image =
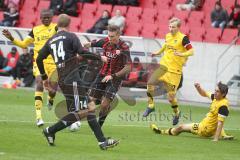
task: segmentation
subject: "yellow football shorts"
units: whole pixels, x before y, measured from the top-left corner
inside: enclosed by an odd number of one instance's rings
[[[166,73],[161,76],[160,76],[158,80],[164,82],[164,85],[169,95],[170,94],[175,94],[179,85],[181,78],[181,74],[177,74],[172,72],[166,72]]]
[[[215,133],[215,131],[214,130],[210,130],[207,125],[206,125],[202,123],[192,123],[191,133],[194,134],[204,137],[210,137],[214,135]]]
[[[46,73],[49,78],[55,81],[56,79],[57,81],[57,76],[56,78],[57,74],[56,65],[52,63],[44,63],[44,68]],[[40,72],[38,68],[36,63],[33,63],[33,74],[35,77],[40,75]]]

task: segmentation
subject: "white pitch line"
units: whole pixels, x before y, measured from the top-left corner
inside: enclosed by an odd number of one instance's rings
[[[129,124],[131,125],[125,124],[127,125],[123,124],[121,124],[117,125],[119,124],[114,125],[110,125],[108,124],[107,126],[122,127],[134,127],[143,128],[147,128],[150,126],[142,125],[133,125]],[[7,122],[22,123],[36,123],[33,121],[26,121],[10,120],[2,120],[4,119],[0,120],[0,122]],[[240,128],[223,128],[226,130],[240,131]],[[47,122],[44,123],[46,124],[52,124],[56,122],[47,121]],[[159,125],[164,128],[166,128],[170,126],[163,125]]]

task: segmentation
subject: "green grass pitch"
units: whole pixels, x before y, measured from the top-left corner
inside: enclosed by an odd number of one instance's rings
[[[120,144],[115,148],[104,151],[100,150],[94,136],[86,122],[83,122],[83,124],[78,132],[70,132],[67,130],[60,132],[56,135],[56,147],[49,147],[46,142],[42,134],[42,128],[35,127],[35,114],[33,104],[33,91],[19,90],[8,90],[0,88],[0,160],[89,160],[143,160],[213,160],[235,160],[239,159],[240,153],[240,128],[239,124],[240,120],[240,111],[232,109],[225,125],[227,133],[235,136],[235,140],[231,141],[226,141],[212,142],[211,139],[201,138],[194,135],[185,133],[175,137],[169,136],[156,135],[149,129],[149,124],[156,123],[164,128],[171,127],[171,109],[168,104],[157,104],[157,109],[156,114],[146,119],[141,118],[142,113],[146,106],[146,102],[140,101],[134,106],[129,106],[121,100],[117,107],[110,115],[104,125],[103,130],[106,137],[110,136],[120,140]],[[208,111],[208,108],[186,105],[181,105],[182,114],[181,123],[199,122],[205,115]],[[57,121],[53,111],[48,111],[46,105],[43,106],[43,117],[46,123],[45,126]],[[64,98],[58,95],[55,104]]]

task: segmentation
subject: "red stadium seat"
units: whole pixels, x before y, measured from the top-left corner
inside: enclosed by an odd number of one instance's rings
[[[159,25],[158,28],[157,37],[159,38],[164,39],[167,33],[169,32],[168,25],[164,24],[166,25]]]
[[[36,25],[37,20],[37,16],[35,14],[31,14],[24,12],[20,12],[20,16],[19,27],[27,28],[31,28]]]
[[[211,26],[211,20],[210,15],[207,15],[205,18],[203,25],[205,28],[210,28]]]
[[[141,18],[142,11],[143,11],[141,7],[132,7],[130,5],[128,11],[126,15],[126,19],[131,21],[132,22],[139,22],[140,16]]]
[[[200,27],[191,27],[190,32],[190,36],[189,34],[190,41],[203,41],[205,33],[206,33],[206,30],[204,28]]]
[[[141,19],[142,23],[154,23],[157,17],[157,11],[154,9],[146,8],[145,7],[141,16]]]
[[[96,20],[94,19],[89,19],[88,21],[84,21],[84,19],[80,25],[79,31],[81,32],[85,32],[89,29],[95,24]]]
[[[4,16],[3,12],[0,12],[0,21],[2,21],[3,20]]]
[[[202,11],[206,13],[209,13],[209,16],[211,12],[214,8],[215,4],[216,1],[207,0],[209,1],[207,1],[205,0],[205,4],[203,6]]]
[[[140,5],[142,8],[154,8],[154,4],[155,4],[157,0],[141,0]]]
[[[185,24],[183,25],[187,24],[189,18],[190,12],[188,11],[178,11],[176,9],[173,13],[175,17],[179,18],[180,20],[181,18],[182,24]]]
[[[155,3],[155,8],[159,9],[157,10],[166,9],[170,9],[172,1],[170,0],[166,0],[162,1],[159,0],[155,1],[156,5]]]
[[[97,6],[93,4],[85,3],[81,12],[81,17],[84,17],[86,19],[90,19],[94,18],[97,10]]]
[[[129,36],[139,36],[141,33],[142,28],[142,24],[140,23],[133,22],[131,23],[127,23],[127,25],[125,29],[124,35]]]
[[[37,7],[37,12],[41,12],[42,9],[48,9],[50,5],[50,1],[40,1]]]
[[[35,12],[37,10],[38,0],[30,1],[31,0],[28,0],[24,1],[24,3],[22,7],[21,11],[28,11],[26,10],[33,12],[34,11]]]
[[[226,28],[226,30],[225,28],[222,36],[220,40],[220,43],[225,43],[230,44],[234,39],[237,35],[238,34],[238,30],[236,29],[230,29]]]
[[[224,8],[228,11],[230,11],[233,6],[234,6],[235,2],[235,0],[221,0],[221,3]]]
[[[173,16],[173,12],[170,10],[159,10],[158,13],[156,23],[162,25],[167,25],[170,18],[171,19]]]
[[[151,38],[155,38],[157,36],[158,26],[157,24],[151,24],[145,23],[144,22],[143,27],[141,34],[142,37]]]
[[[204,18],[205,18],[204,12],[200,11],[191,11],[191,13],[188,20],[188,24],[192,27],[193,26],[197,26],[195,27],[199,26],[202,26],[204,22]]]
[[[127,6],[116,6],[116,5],[113,7],[112,16],[115,15],[116,10],[120,10],[123,16],[126,16],[127,10]]]
[[[80,25],[81,21],[80,17],[71,17],[70,31],[73,32],[78,32],[80,28]]]
[[[204,41],[207,42],[218,43],[220,39],[222,30],[218,28],[208,28],[206,31],[206,33],[204,37]]]

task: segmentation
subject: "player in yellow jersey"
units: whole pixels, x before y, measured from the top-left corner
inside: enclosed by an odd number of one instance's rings
[[[52,17],[53,15],[51,11],[45,9],[41,11],[40,19],[41,19],[42,24],[34,27],[33,28],[27,37],[23,40],[22,41],[14,38],[8,30],[3,30],[3,35],[10,40],[16,45],[22,48],[26,48],[28,46],[33,43],[34,45],[34,52],[33,73],[36,79],[35,98],[35,104],[36,114],[37,126],[41,126],[45,123],[43,122],[41,113],[43,92],[43,85],[39,70],[38,69],[36,63],[36,59],[38,55],[38,51],[43,47],[46,41],[56,33],[57,29],[56,24],[52,23]],[[45,69],[48,76],[49,78],[52,74],[56,69],[56,67],[53,59],[50,55],[44,62]],[[48,102],[48,106],[50,110],[53,105],[53,100],[55,96],[56,92],[55,91],[51,91],[50,93],[49,91]]]
[[[176,128],[172,128],[165,130],[160,130],[154,123],[150,126],[152,130],[156,133],[160,134],[177,135],[178,135],[183,132],[188,132],[204,137],[212,137],[213,135],[213,141],[217,141],[221,138],[229,140],[235,138],[232,136],[227,136],[223,128],[224,122],[229,113],[229,104],[228,100],[226,96],[228,92],[228,86],[220,82],[219,82],[215,90],[215,93],[213,94],[202,89],[199,83],[195,83],[195,87],[200,95],[204,97],[207,97],[212,100],[212,102],[210,106],[210,110],[204,119],[199,123],[197,123],[183,124]]]
[[[155,86],[163,82],[164,89],[166,89],[168,95],[168,99],[172,106],[175,115],[173,119],[173,125],[177,124],[179,120],[180,111],[179,111],[176,97],[175,97],[177,89],[181,79],[183,66],[186,62],[189,56],[192,56],[194,51],[190,42],[188,38],[185,34],[181,33],[180,30],[181,23],[180,19],[173,17],[169,22],[169,27],[170,33],[166,34],[165,41],[164,45],[162,47],[159,51],[152,53],[152,56],[162,54],[164,51],[164,54],[160,62],[160,67],[153,73],[148,81],[147,86],[148,106],[144,112],[143,117],[147,117],[150,113],[154,111],[154,98],[153,100],[154,94]]]

